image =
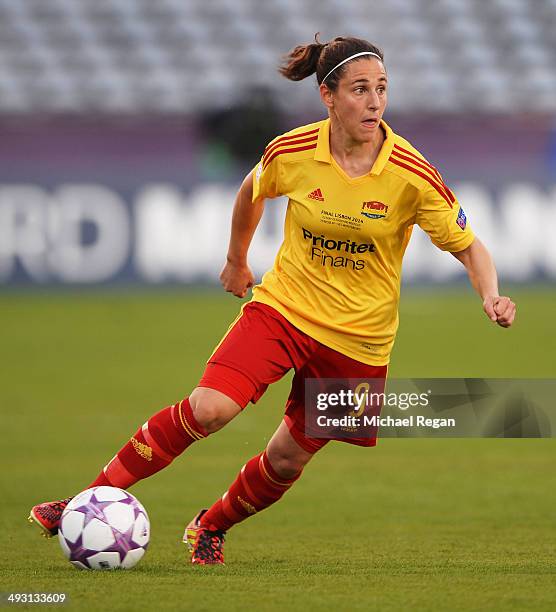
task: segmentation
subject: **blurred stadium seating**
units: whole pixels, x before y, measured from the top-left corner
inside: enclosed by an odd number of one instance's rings
[[[268,85],[284,109],[313,110],[318,104],[313,82],[294,87],[285,80],[277,78],[275,69],[281,55],[294,45],[309,41],[318,29],[323,40],[341,33],[364,36],[385,48],[387,65],[392,74],[391,110],[407,114],[424,107],[429,111],[447,113],[471,112],[554,112],[556,103],[556,0],[390,0],[384,3],[355,0],[155,0],[0,0],[0,113],[182,113],[224,107],[252,85]]]
[[[556,280],[556,249],[553,238],[556,213],[556,0],[0,0],[0,287],[24,284],[183,283],[214,282],[226,249],[230,215],[237,186],[271,138],[293,127],[324,118],[314,77],[296,84],[277,75],[280,57],[297,44],[310,42],[317,31],[324,42],[337,35],[363,36],[383,48],[390,77],[387,121],[438,167],[464,207],[472,225],[492,251],[502,279],[520,282]],[[432,247],[423,232],[415,231],[404,262],[404,279],[431,282],[462,278],[462,266]],[[271,264],[282,237],[283,203],[268,207],[250,250],[254,272],[260,276]]]

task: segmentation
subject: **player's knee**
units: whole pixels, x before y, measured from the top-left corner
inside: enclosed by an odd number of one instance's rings
[[[233,400],[224,394],[216,390],[200,387],[196,387],[189,397],[191,408],[196,421],[209,433],[212,433],[219,430],[241,411],[241,407]]]
[[[291,479],[298,475],[303,469],[306,463],[304,459],[295,455],[283,452],[278,449],[267,449],[267,456],[272,467],[278,476],[285,479]]]

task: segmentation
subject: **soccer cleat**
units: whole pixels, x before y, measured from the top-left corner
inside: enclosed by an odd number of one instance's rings
[[[201,526],[200,522],[202,517],[207,511],[207,509],[202,509],[187,526],[184,535],[183,540],[187,545],[191,553],[191,562],[194,564],[224,564],[223,547],[225,536],[225,532],[218,530],[212,530]]]
[[[72,497],[67,498],[67,499],[44,503],[34,506],[31,510],[28,520],[32,524],[34,523],[40,527],[43,533],[41,534],[46,538],[50,538],[58,533],[58,528],[62,514],[67,505],[71,501]]]
[[[183,542],[187,545],[190,552],[193,553],[193,551],[197,533],[200,527],[200,521],[202,517],[207,511],[209,509],[202,509],[190,522],[187,526],[185,530],[183,538]]]

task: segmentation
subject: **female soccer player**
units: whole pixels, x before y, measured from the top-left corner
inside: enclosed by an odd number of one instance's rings
[[[490,320],[506,328],[514,321],[515,305],[508,297],[499,297],[496,271],[487,249],[472,233],[462,209],[436,169],[408,142],[394,132],[382,119],[387,103],[387,75],[381,50],[363,39],[339,37],[324,45],[315,36],[315,43],[294,48],[279,71],[288,79],[298,81],[315,73],[328,118],[293,130],[271,141],[258,164],[242,183],[235,202],[228,255],[220,279],[225,290],[242,299],[255,281],[247,261],[248,248],[263,212],[265,199],[283,195],[289,198],[283,241],[272,269],[265,276],[208,361],[201,381],[188,397],[152,416],[131,438],[89,486],[108,485],[125,489],[167,466],[190,445],[221,429],[250,402],[255,403],[271,384],[292,368],[296,371],[283,420],[263,452],[249,460],[225,494],[207,510],[201,510],[188,526],[184,538],[190,544],[193,564],[222,564],[224,534],[235,524],[277,502],[300,476],[305,465],[329,440],[308,436],[304,430],[304,381],[308,378],[349,378],[384,379],[398,323],[398,307],[402,258],[414,224],[421,226],[438,248],[452,253],[464,266]],[[57,532],[59,518],[69,499],[35,505],[30,516],[49,537]],[[364,446],[375,446],[375,437],[346,440]]]

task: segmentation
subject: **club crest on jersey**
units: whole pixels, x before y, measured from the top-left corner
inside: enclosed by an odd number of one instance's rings
[[[466,226],[466,216],[461,206],[460,206],[458,214],[456,221],[457,225],[463,230],[465,230]]]
[[[366,201],[368,202],[363,202],[362,206],[361,215],[365,216],[371,219],[381,219],[386,217],[388,210],[388,206],[382,202],[376,201]]]

